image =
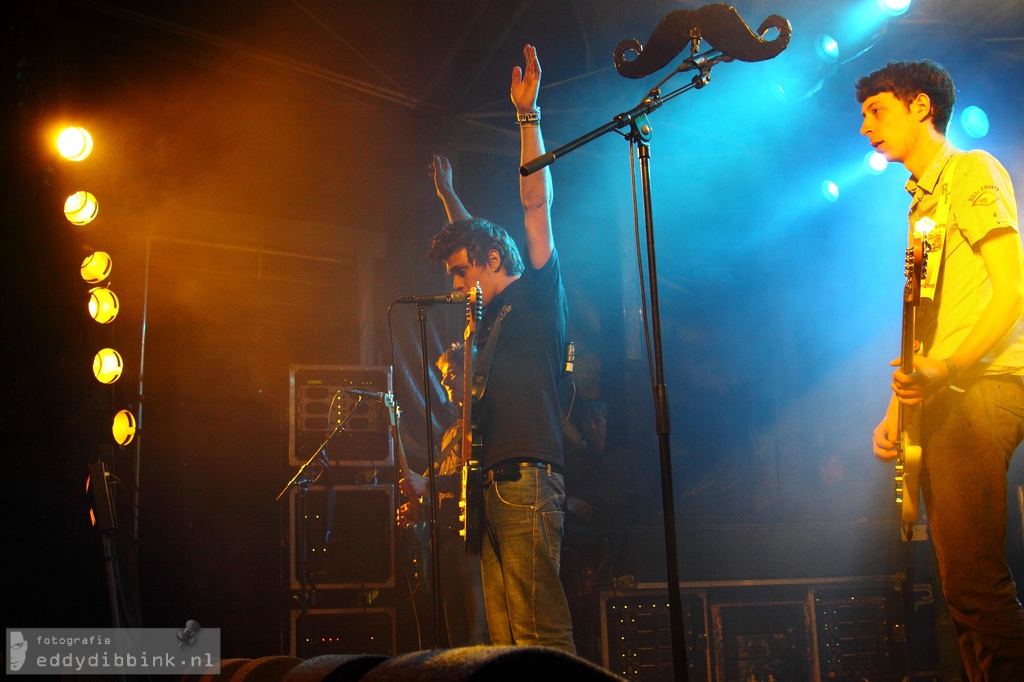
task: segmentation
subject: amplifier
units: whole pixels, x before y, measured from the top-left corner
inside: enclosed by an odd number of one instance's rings
[[[371,467],[394,466],[394,457],[389,415],[383,401],[370,398],[360,398],[344,391],[350,389],[384,393],[392,391],[392,369],[387,366],[338,366],[290,365],[290,416],[289,465],[299,466],[314,456],[325,442],[327,458],[331,465]],[[343,427],[332,436],[332,432],[343,422]]]
[[[301,610],[295,609],[290,612],[290,654],[297,657],[302,637],[308,630],[308,642],[305,657],[310,658],[323,655],[342,654],[373,654],[391,656],[396,655],[396,611],[394,607],[370,607],[366,608],[330,609],[308,609],[308,625],[303,621]]]
[[[304,498],[299,499],[300,491],[295,487],[289,492],[290,542],[290,574],[292,590],[301,588],[302,546],[305,541],[309,584],[317,590],[348,588],[378,588],[395,586],[395,489],[393,485],[344,486],[340,485],[309,485]]]
[[[881,576],[797,580],[729,581],[680,584],[689,680],[706,682],[724,682],[778,680],[903,680],[909,673],[900,576]],[[604,667],[626,679],[659,682],[673,680],[671,628],[666,584],[651,583],[633,590],[603,591],[600,596]]]

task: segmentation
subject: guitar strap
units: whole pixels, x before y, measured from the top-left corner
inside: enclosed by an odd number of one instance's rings
[[[938,182],[939,194],[935,211],[931,218],[923,218],[915,225],[910,226],[912,241],[915,231],[921,231],[923,237],[927,243],[928,265],[920,285],[920,298],[930,303],[935,295],[942,262],[942,255],[946,240],[946,234],[949,222],[951,198],[951,187],[959,154],[955,154],[948,161],[942,171]],[[910,210],[913,211],[920,199],[918,197]]]
[[[484,394],[491,364],[492,364],[497,339],[503,318],[512,310],[512,304],[505,304],[499,312],[496,320],[488,335],[484,348],[476,360],[472,385],[472,394],[471,399],[476,402],[482,399]]]

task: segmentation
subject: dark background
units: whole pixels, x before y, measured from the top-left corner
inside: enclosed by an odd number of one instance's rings
[[[426,171],[433,151],[449,155],[465,205],[523,237],[517,194],[518,136],[508,95],[509,76],[527,42],[537,45],[544,73],[540,99],[548,148],[561,146],[636,105],[664,73],[634,82],[615,73],[610,54],[623,37],[645,41],[662,16],[696,2],[430,0],[425,2],[20,0],[5,5],[3,388],[0,409],[11,626],[105,626],[111,621],[102,536],[89,525],[85,480],[90,462],[105,461],[114,481],[127,606],[146,626],[177,627],[189,618],[224,628],[225,656],[260,656],[286,647],[288,512],[275,498],[296,469],[288,461],[290,365],[392,366],[413,467],[425,463],[419,333],[414,306],[388,307],[399,296],[447,291],[451,282],[422,256],[428,239],[445,218]],[[901,166],[869,176],[852,82],[891,59],[932,58],[947,66],[958,83],[958,112],[972,103],[988,110],[992,132],[980,141],[969,139],[954,119],[949,136],[959,147],[983,146],[1002,160],[1019,188],[1024,182],[1024,9],[1017,0],[918,0],[906,16],[860,30],[871,1],[751,0],[734,4],[749,25],[775,12],[793,25],[792,45],[771,62],[719,64],[708,87],[686,93],[653,113],[652,183],[665,371],[671,410],[671,451],[683,578],[701,580],[886,572],[899,559],[872,555],[892,532],[891,468],[873,461],[868,440],[887,398],[888,360],[897,353],[906,204]],[[602,397],[612,403],[611,438],[633,454],[639,577],[664,581],[658,455],[631,206],[629,146],[610,133],[554,163],[554,225],[570,303],[579,398]],[[77,274],[82,259],[97,248],[111,253],[121,312],[114,324],[99,326],[85,314],[88,287]],[[83,164],[64,162],[52,151],[55,132],[71,122],[91,130],[97,149]],[[428,312],[428,359],[461,334],[462,310],[436,307]],[[82,229],[69,225],[59,211],[66,195],[82,188],[100,198],[99,218]],[[105,345],[121,350],[127,367],[119,383],[102,387],[90,375],[91,356]],[[122,449],[109,439],[110,418],[122,408],[140,415],[139,440]],[[822,72],[811,42],[819,32],[839,33],[842,62]],[[1020,513],[1012,498],[1008,549],[1019,578],[1022,566]],[[452,417],[432,382],[429,390],[437,424]],[[818,187],[827,178],[841,185],[839,201],[824,201]],[[826,487],[818,469],[831,462],[841,481]],[[1011,484],[1022,483],[1020,457],[1011,466]],[[820,525],[835,524],[823,546]]]

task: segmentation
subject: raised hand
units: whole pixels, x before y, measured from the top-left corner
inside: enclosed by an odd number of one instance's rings
[[[439,154],[434,154],[429,169],[429,174],[433,178],[437,195],[443,203],[449,222],[455,222],[461,220],[469,220],[471,216],[454,190],[452,165],[447,158]]]
[[[432,162],[429,167],[429,172],[434,181],[437,194],[442,200],[454,193],[451,162],[445,157],[435,153],[432,158]]]
[[[535,46],[529,45],[524,46],[525,66],[525,71],[518,65],[513,68],[510,92],[512,101],[518,112],[537,111],[537,100],[541,78],[541,69]]]

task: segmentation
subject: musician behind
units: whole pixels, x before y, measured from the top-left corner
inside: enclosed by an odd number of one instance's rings
[[[458,535],[462,525],[459,519],[459,497],[461,488],[462,438],[461,420],[456,420],[442,437],[440,461],[436,463],[435,487],[439,501],[437,512],[440,580],[441,598],[450,646],[456,647],[489,644],[479,557],[466,555],[464,540]],[[439,357],[435,364],[448,400],[461,407],[463,399],[462,369],[464,357],[463,343],[455,343]],[[422,508],[420,500],[429,498],[429,485],[426,476],[410,472],[399,481],[399,486],[408,501],[398,508],[398,522],[403,528],[415,524],[426,510]]]
[[[924,237],[930,245],[915,338],[919,343],[911,372],[894,371],[889,409],[873,434],[875,456],[889,461],[898,455],[900,405],[920,406],[921,488],[939,566],[942,586],[958,636],[964,664],[972,681],[1024,680],[1024,615],[1005,556],[1007,513],[1007,470],[1024,431],[1024,261],[1012,183],[1004,167],[988,153],[978,150],[965,152],[954,148],[945,135],[955,101],[955,87],[947,71],[932,61],[893,62],[857,81],[856,95],[864,116],[860,132],[890,161],[902,163],[911,174],[905,188],[912,196],[910,210],[911,243],[916,242],[915,227],[934,224]],[[931,301],[923,294],[934,286]]]
[[[474,378],[481,377],[483,396],[473,407],[474,435],[482,464],[485,534],[481,541],[481,565],[489,633],[494,645],[543,645],[575,653],[570,615],[559,575],[565,496],[562,443],[562,413],[557,392],[563,377],[568,308],[551,227],[552,184],[548,168],[519,178],[526,239],[526,264],[506,230],[486,220],[470,217],[453,193],[448,160],[434,156],[434,181],[451,223],[434,235],[427,258],[444,264],[456,290],[468,292],[479,283],[484,311],[476,343],[478,350]],[[537,98],[542,72],[535,47],[524,47],[525,68],[514,66],[510,91],[520,133],[521,164],[545,153]]]

